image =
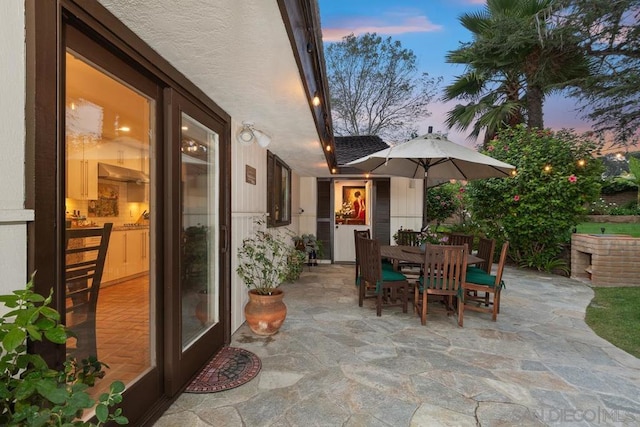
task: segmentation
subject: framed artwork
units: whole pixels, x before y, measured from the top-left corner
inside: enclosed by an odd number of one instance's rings
[[[344,218],[353,219],[364,224],[366,219],[366,208],[367,204],[366,193],[366,188],[363,186],[343,186],[343,196],[342,200],[343,204],[343,209],[348,212]],[[351,223],[356,223],[352,221],[348,221]]]

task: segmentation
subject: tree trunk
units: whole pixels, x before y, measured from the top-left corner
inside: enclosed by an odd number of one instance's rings
[[[543,118],[543,100],[544,96],[542,88],[538,85],[529,85],[527,92],[527,99],[528,119],[527,124],[530,129],[535,128],[544,129]]]

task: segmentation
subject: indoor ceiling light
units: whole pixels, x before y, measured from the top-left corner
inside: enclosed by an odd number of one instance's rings
[[[255,140],[261,147],[265,148],[269,145],[271,141],[271,137],[262,131],[254,128],[253,122],[243,121],[242,126],[236,137],[241,144],[246,146],[251,145]]]

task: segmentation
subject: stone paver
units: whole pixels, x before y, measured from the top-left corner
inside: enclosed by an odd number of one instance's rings
[[[155,424],[159,427],[195,425],[202,426],[625,426],[640,426],[640,361],[600,338],[584,322],[585,308],[593,297],[593,291],[581,282],[562,277],[506,267],[504,277],[507,287],[502,294],[501,312],[497,322],[491,322],[489,314],[466,312],[464,328],[459,328],[455,317],[449,317],[434,304],[423,327],[415,313],[403,314],[399,308],[383,309],[382,317],[375,317],[374,300],[366,300],[363,308],[358,307],[356,288],[353,284],[353,267],[346,265],[320,265],[304,272],[298,283],[282,285],[289,313],[280,333],[268,338],[254,336],[244,324],[234,335],[231,345],[248,349],[261,357],[263,368],[255,379],[237,389],[211,394],[183,394]]]

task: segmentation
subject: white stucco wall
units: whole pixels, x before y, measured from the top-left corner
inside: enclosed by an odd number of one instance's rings
[[[254,228],[253,222],[254,218],[264,215],[267,209],[267,183],[266,158],[267,150],[254,143],[248,146],[242,145],[236,141],[236,135],[241,126],[241,120],[232,119],[231,166],[232,231],[231,236],[231,333],[235,332],[244,322],[244,307],[248,300],[247,289],[245,284],[236,273],[238,264],[236,255],[243,239],[251,234]],[[302,217],[299,213],[300,206],[306,204],[306,195],[309,191],[308,185],[310,178],[301,179],[298,174],[292,172],[292,222],[289,228],[296,234],[300,234],[300,225]],[[247,183],[245,177],[246,164],[256,169],[256,185]],[[301,180],[307,184],[301,190]],[[315,189],[315,177],[313,181]],[[305,214],[308,212],[305,206]]]
[[[26,222],[33,220],[33,212],[24,210],[25,174],[24,170],[25,152],[25,107],[26,91],[25,30],[25,8],[23,0],[5,0],[0,2],[0,15],[2,23],[0,27],[0,57],[2,61],[0,68],[0,147],[3,154],[0,158],[0,293],[4,294],[24,286],[27,273],[26,268]]]

